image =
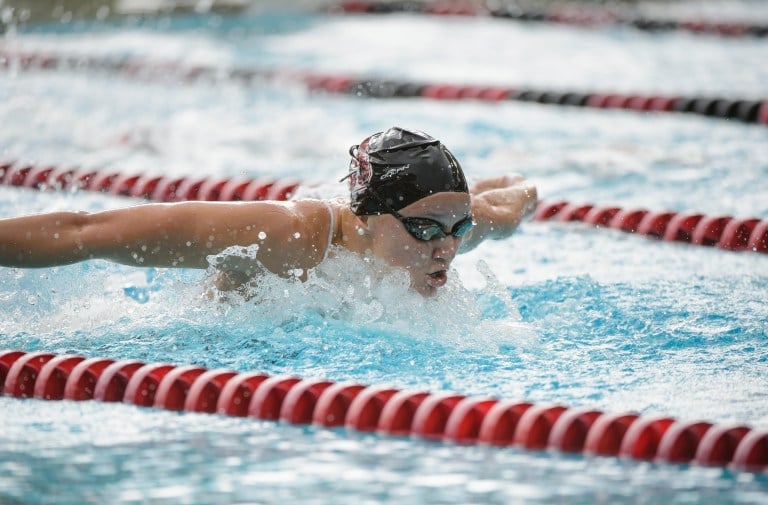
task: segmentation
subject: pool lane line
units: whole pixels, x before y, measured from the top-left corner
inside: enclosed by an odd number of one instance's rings
[[[443,392],[435,393],[419,390],[402,390],[384,385],[365,385],[354,382],[336,382],[318,378],[304,379],[289,375],[272,376],[256,372],[241,373],[227,369],[209,369],[195,365],[179,366],[167,363],[146,363],[136,360],[118,360],[15,350],[0,350],[0,391],[7,397],[53,400],[121,402],[142,407],[253,418],[268,421],[333,428],[465,445],[479,445],[619,458],[666,463],[723,467],[739,471],[768,472],[768,428],[758,429],[740,424],[716,424],[704,421],[685,421],[666,416],[642,416],[634,412],[608,413],[589,408],[571,408],[557,404],[540,404]]]
[[[98,71],[142,79],[173,79],[192,82],[235,82],[247,85],[283,82],[298,84],[313,92],[344,95],[362,98],[389,99],[426,99],[446,101],[468,100],[486,102],[518,101],[546,105],[582,108],[621,110],[650,114],[667,113],[688,114],[752,124],[768,125],[768,99],[753,99],[726,97],[662,95],[652,94],[569,91],[495,85],[469,85],[372,78],[343,74],[316,73],[299,70],[284,70],[250,67],[221,67],[213,65],[194,65],[175,62],[149,61],[132,58],[100,56],[81,56],[39,52],[8,51],[0,49],[0,67],[12,72],[20,70],[37,70]]]
[[[329,7],[323,12],[347,14],[380,14],[403,13],[444,16],[482,16],[527,23],[548,23],[584,27],[601,27],[616,25],[631,27],[637,30],[656,33],[660,32],[681,31],[697,34],[730,37],[752,37],[757,38],[768,37],[768,24],[736,21],[728,22],[713,21],[704,19],[666,19],[642,16],[603,7],[590,7],[582,5],[563,5],[541,9],[532,9],[514,5],[500,5],[496,2],[446,1],[419,2],[409,1],[347,1]]]
[[[573,203],[565,201],[539,202],[533,217],[533,221],[582,222],[599,228],[603,227],[671,242],[680,242],[704,246],[712,246],[731,251],[750,251],[764,254],[768,252],[768,221],[755,218],[736,218],[726,215],[708,216],[697,212],[651,211],[641,208],[623,208],[615,206]]]
[[[270,178],[256,179],[197,177],[126,174],[112,170],[95,170],[72,166],[63,166],[23,163],[11,161],[0,161],[0,185],[14,186],[43,191],[73,191],[82,190],[108,193],[113,195],[140,198],[157,202],[168,202],[194,200],[227,201],[288,200],[298,187],[300,182],[287,179],[278,180]]]
[[[301,184],[294,180],[225,178],[221,177],[196,177],[126,174],[112,170],[96,170],[62,166],[40,165],[0,160],[0,184],[38,190],[93,191],[160,202],[194,201],[235,201],[288,200]],[[724,250],[768,253],[768,221],[757,218],[737,218],[726,215],[710,216],[694,212],[652,211],[641,208],[629,208],[562,201],[539,201],[533,216],[534,222],[549,221],[562,223],[581,222],[599,228],[607,228],[667,241],[717,247]]]

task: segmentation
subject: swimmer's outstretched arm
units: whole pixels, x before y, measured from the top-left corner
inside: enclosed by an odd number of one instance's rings
[[[472,249],[485,239],[504,239],[510,236],[518,226],[523,218],[534,211],[537,203],[537,191],[535,186],[521,175],[513,174],[478,181],[470,189],[472,204],[472,213],[475,221],[475,225],[462,240],[460,252],[465,252]]]
[[[218,253],[230,246],[259,245],[258,260],[269,270],[284,275],[296,268],[309,269],[322,260],[329,225],[326,207],[318,201],[296,202],[187,202],[167,204],[149,204],[94,213],[74,212],[60,212],[0,220],[0,266],[19,267],[46,267],[69,264],[90,259],[104,259],[135,266],[208,268],[207,256]]]

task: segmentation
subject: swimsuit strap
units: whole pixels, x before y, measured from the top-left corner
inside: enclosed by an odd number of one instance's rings
[[[325,202],[323,202],[329,213],[330,217],[330,225],[327,244],[323,257],[322,261],[325,261],[327,259],[330,248],[332,244],[332,240],[335,228],[335,218],[332,206]]]

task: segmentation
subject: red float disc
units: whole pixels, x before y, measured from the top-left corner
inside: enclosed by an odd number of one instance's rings
[[[500,401],[493,405],[484,418],[479,430],[478,440],[482,443],[501,446],[511,445],[513,443],[516,431],[520,420],[524,413],[534,405],[526,402]]]
[[[639,417],[636,413],[615,413],[611,414],[605,414],[596,419],[588,431],[584,444],[584,454],[600,456],[614,456],[618,455],[623,441],[627,431],[631,426]]]
[[[216,405],[216,413],[244,417],[248,414],[248,409],[254,393],[258,386],[263,382],[269,378],[269,376],[258,372],[240,373],[230,379],[224,386],[218,399]]]
[[[551,430],[558,418],[566,411],[566,407],[558,405],[534,405],[525,411],[518,422],[513,441],[513,445],[520,445],[530,449],[540,450],[546,448]]]
[[[382,410],[377,429],[379,432],[397,436],[407,436],[411,434],[414,416],[418,407],[430,394],[426,392],[420,391],[404,390],[406,391],[400,391],[391,397]]]
[[[109,402],[119,402],[123,400],[126,387],[134,372],[145,365],[143,362],[132,360],[120,360],[111,364],[102,372],[95,385],[93,398],[97,400]]]
[[[657,461],[675,463],[686,463],[694,459],[701,440],[708,430],[712,427],[712,423],[695,421],[693,422],[686,422],[676,421],[669,427],[660,441],[656,457]]]
[[[193,365],[175,367],[167,372],[162,378],[159,383],[155,394],[153,406],[178,411],[183,410],[190,388],[197,378],[207,371],[204,367]]]
[[[123,398],[123,402],[145,407],[153,406],[155,397],[161,381],[165,375],[176,367],[172,365],[164,363],[154,363],[145,365],[139,368],[133,373],[126,386]]]
[[[114,360],[102,358],[91,358],[82,361],[73,368],[66,382],[63,397],[67,400],[89,400],[94,398],[94,394],[97,381],[105,369],[114,362]]]
[[[361,391],[365,390],[365,386],[355,383],[344,382],[333,384],[323,391],[317,401],[312,420],[313,424],[329,427],[343,426],[348,412],[353,401]]]
[[[41,368],[35,384],[33,396],[37,398],[51,400],[58,400],[63,399],[65,387],[67,381],[70,374],[77,364],[84,361],[84,357],[73,355],[62,355],[54,358],[49,361]]]
[[[583,451],[588,432],[597,419],[604,413],[597,410],[586,408],[571,408],[562,413],[553,424],[547,442],[547,448],[554,449],[564,452],[578,453]]]
[[[302,380],[295,377],[281,376],[277,376],[266,379],[256,389],[249,404],[248,411],[248,416],[255,417],[260,419],[276,421],[279,417],[284,399],[292,387]]]
[[[464,444],[473,443],[478,440],[483,421],[491,409],[498,403],[498,399],[477,398],[467,397],[462,400],[456,405],[447,421],[445,429],[445,438],[454,442]]]
[[[208,370],[195,379],[188,392],[183,408],[183,410],[191,412],[203,412],[212,413],[216,412],[217,404],[223,389],[230,380],[238,375],[236,372],[229,370]]]
[[[751,471],[764,471],[768,470],[768,429],[762,429],[760,430],[752,430],[742,438],[733,456],[733,468]]]
[[[55,358],[54,354],[43,352],[31,352],[18,357],[13,363],[8,372],[5,381],[3,392],[4,395],[20,398],[28,398],[33,396],[35,384],[39,373],[42,368],[46,363]]]
[[[18,359],[26,354],[26,352],[13,350],[8,350],[4,351],[0,351],[0,392],[3,392],[6,378],[11,367]]]
[[[562,201],[557,202],[538,202],[536,210],[533,217],[534,221],[548,220],[553,218],[558,215],[561,210],[568,205],[568,202]]]
[[[732,461],[735,452],[739,444],[746,435],[750,432],[750,428],[745,426],[736,426],[720,425],[711,427],[702,438],[697,449],[694,459],[697,463],[704,465],[726,465]]]
[[[666,417],[649,417],[647,418],[639,418],[629,427],[623,439],[619,452],[619,456],[637,459],[653,460],[657,454],[659,444],[666,431],[676,420]]]
[[[281,407],[279,416],[281,421],[294,424],[306,424],[311,423],[314,413],[315,407],[320,396],[326,389],[335,383],[322,379],[307,379],[300,381],[296,384],[292,386],[286,395]]]
[[[345,425],[347,428],[366,432],[371,431],[375,431],[378,427],[382,411],[389,401],[399,390],[385,386],[369,386],[360,392],[351,403],[345,421]]]
[[[414,415],[412,426],[412,435],[416,435],[422,437],[432,439],[442,439],[444,434],[447,422],[454,409],[465,397],[464,395],[448,394],[433,394],[426,398],[418,407]]]

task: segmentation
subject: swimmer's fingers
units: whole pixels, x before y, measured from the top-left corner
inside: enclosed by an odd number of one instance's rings
[[[510,236],[518,226],[523,218],[532,213],[535,209],[538,197],[535,185],[523,179],[511,185],[487,190],[472,196],[473,215],[476,224],[467,235],[462,244],[462,253],[470,250],[486,239],[504,239]]]
[[[538,199],[537,189],[533,183],[522,178],[520,181],[508,186],[485,191],[477,196],[483,200],[488,204],[495,208],[498,213],[503,215],[507,215],[511,222],[515,222],[524,217],[532,213],[535,209]]]
[[[471,194],[477,194],[492,190],[504,188],[518,184],[525,181],[525,177],[520,174],[513,174],[515,173],[490,178],[482,179],[474,183],[470,189]]]

